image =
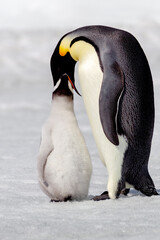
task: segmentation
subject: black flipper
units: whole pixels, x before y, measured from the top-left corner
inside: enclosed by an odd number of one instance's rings
[[[105,54],[103,57],[103,79],[100,93],[99,104],[100,117],[103,129],[104,132],[109,141],[113,143],[115,145],[119,145],[119,142],[117,133],[116,118],[118,107],[118,102],[123,90],[124,84],[124,75],[119,65],[113,58],[110,54]]]

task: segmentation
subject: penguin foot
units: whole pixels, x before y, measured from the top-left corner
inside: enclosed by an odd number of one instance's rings
[[[101,195],[93,197],[92,200],[97,201],[103,200],[110,199],[108,193],[108,191],[106,191],[101,194]]]
[[[101,194],[101,195],[93,197],[91,200],[98,201],[103,200],[110,199],[109,194],[108,196],[108,191],[106,191]],[[123,189],[121,192],[121,194],[125,195],[126,197],[128,193],[129,193],[130,189]],[[118,199],[118,196],[117,197]]]
[[[64,202],[71,201],[72,200],[72,196],[69,196],[67,197],[62,200],[56,200],[58,199],[54,200],[56,199],[51,199],[50,202]]]
[[[130,190],[131,189],[126,189],[128,188],[124,189],[121,191],[121,195],[122,194],[126,196],[127,196]]]
[[[62,202],[62,200],[59,200],[51,199],[50,202]]]

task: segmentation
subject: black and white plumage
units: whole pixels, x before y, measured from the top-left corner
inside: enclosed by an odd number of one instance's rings
[[[51,59],[51,67],[54,83],[55,85],[62,74],[66,73],[74,83],[74,70],[76,62],[79,61],[78,68],[82,95],[92,130],[97,146],[101,160],[107,168],[108,172],[108,183],[107,187],[108,191],[106,198],[114,199],[119,196],[121,191],[131,186],[148,196],[157,194],[153,181],[150,176],[148,170],[148,161],[150,153],[154,122],[154,99],[152,78],[148,62],[144,53],[139,43],[130,33],[120,30],[103,26],[88,26],[76,30],[66,34],[60,40],[56,47]]]

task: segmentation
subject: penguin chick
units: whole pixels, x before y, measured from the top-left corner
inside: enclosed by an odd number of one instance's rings
[[[49,196],[53,201],[82,200],[86,198],[88,194],[89,185],[92,171],[92,166],[89,154],[83,137],[80,130],[74,113],[73,102],[73,88],[77,91],[75,87],[67,75],[63,75],[59,80],[56,85],[52,96],[52,100],[51,111],[49,116],[47,120],[42,129],[42,138],[39,152],[37,165],[40,185],[45,194]]]

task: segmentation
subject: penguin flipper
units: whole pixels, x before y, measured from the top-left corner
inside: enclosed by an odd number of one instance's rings
[[[44,175],[44,170],[47,160],[47,159],[50,154],[54,149],[51,139],[51,136],[50,129],[46,129],[46,125],[42,130],[42,135],[40,147],[38,155],[37,164],[38,173],[39,177],[39,180],[42,184],[43,185],[47,186],[47,183],[45,182]]]
[[[115,145],[119,145],[119,142],[117,133],[116,118],[118,107],[118,102],[123,90],[124,86],[124,75],[119,65],[109,53],[103,56],[103,64],[104,62],[103,69],[103,79],[101,88],[100,93],[99,104],[100,118],[104,132],[109,141],[113,143]]]

